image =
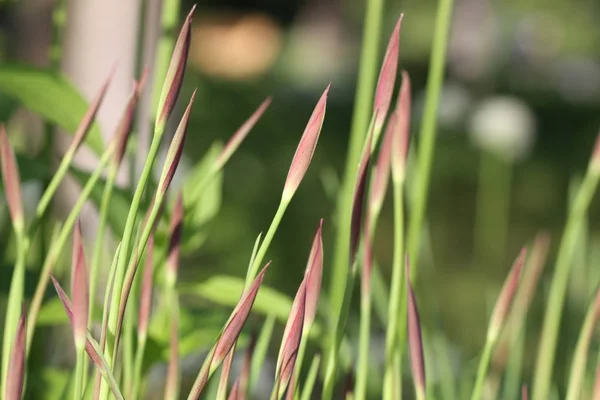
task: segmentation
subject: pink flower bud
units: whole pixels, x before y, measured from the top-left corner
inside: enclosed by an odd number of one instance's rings
[[[166,267],[167,281],[170,285],[174,285],[177,279],[181,242],[183,227],[183,193],[180,191],[177,197],[171,217],[171,223],[169,232],[170,236]]]
[[[386,194],[389,181],[391,164],[392,141],[396,122],[396,114],[393,112],[389,119],[380,150],[377,162],[377,166],[371,189],[369,204],[369,219],[371,220],[377,217],[382,207]]]
[[[407,288],[408,304],[407,324],[408,328],[408,336],[411,361],[411,365],[417,398],[425,398],[426,384],[425,361],[424,363],[423,347],[419,314],[415,297],[410,281],[410,270],[408,256],[405,265],[406,270],[405,272]]]
[[[80,349],[84,347],[86,342],[87,327],[89,311],[89,289],[85,262],[85,258],[80,224],[76,223],[73,235],[72,264],[72,278],[71,282],[72,286],[71,291],[73,299],[73,330],[76,347]]]
[[[396,78],[399,52],[399,36],[403,15],[401,14],[390,37],[382,65],[379,76],[376,91],[374,102],[374,108],[373,112],[378,114],[375,121],[375,134],[377,137],[381,130],[386,119],[391,102]]]
[[[7,375],[6,385],[4,393],[4,400],[21,400],[22,396],[25,367],[26,342],[26,313],[23,311],[17,325],[16,335],[10,350],[11,352],[8,371],[6,371]]]
[[[300,183],[304,177],[309,166],[317,144],[323,123],[326,108],[327,96],[331,85],[328,85],[318,102],[310,118],[299,143],[292,161],[285,183],[282,196],[282,201],[289,202],[296,191]]]
[[[410,135],[411,101],[411,85],[409,76],[406,71],[402,71],[402,82],[396,110],[396,117],[394,133],[392,144],[391,165],[392,163],[392,176],[395,181],[402,181],[405,177],[405,167],[408,151],[408,144]]]
[[[323,253],[322,230],[323,219],[321,219],[313,241],[305,273],[306,285],[306,308],[304,322],[304,328],[307,334],[316,316],[319,297],[320,296],[323,268]]]
[[[0,125],[0,162],[5,194],[7,201],[11,218],[15,231],[20,232],[24,229],[24,218],[22,204],[22,199],[19,173],[14,153],[12,148],[8,140],[7,134],[4,125]]]
[[[164,127],[173,110],[181,88],[188,57],[191,40],[191,28],[192,18],[195,8],[195,4],[187,15],[174,48],[173,52],[161,92],[158,107],[158,115],[156,124],[159,128]]]

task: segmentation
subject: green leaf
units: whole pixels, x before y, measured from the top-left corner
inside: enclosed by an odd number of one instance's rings
[[[133,196],[131,191],[115,186],[113,190],[107,220],[109,227],[114,234],[120,237],[124,230],[125,224],[132,200]],[[90,199],[97,208],[100,208],[104,191],[107,184],[105,179],[100,178],[95,186],[94,186],[90,195]],[[70,169],[71,174],[82,187],[88,181],[90,174],[75,167],[71,166]],[[148,201],[142,201],[139,211],[138,219],[142,220],[148,208]]]
[[[2,65],[0,69],[0,92],[22,103],[25,107],[64,129],[71,134],[75,132],[88,107],[88,103],[73,85],[64,76],[48,70],[20,65]],[[103,152],[104,146],[100,129],[97,123],[94,123],[86,139],[86,143],[98,156]]]
[[[36,322],[36,326],[40,327],[45,326],[52,326],[64,324],[70,324],[64,307],[59,297],[53,297],[45,302],[40,309]],[[102,309],[98,306],[95,311],[95,315],[102,316]]]
[[[223,176],[221,172],[217,173],[204,188],[203,190],[197,186],[206,179],[209,173],[211,167],[220,153],[223,146],[219,143],[214,143],[205,156],[194,166],[185,180],[182,186],[185,212],[184,216],[182,244],[182,252],[187,253],[197,250],[204,242],[208,236],[210,224],[218,213],[221,207],[222,197]]]

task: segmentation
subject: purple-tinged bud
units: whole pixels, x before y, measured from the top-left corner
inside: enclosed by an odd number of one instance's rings
[[[113,157],[113,163],[116,169],[120,165],[125,154],[128,140],[130,136],[131,131],[135,114],[136,106],[148,76],[148,69],[145,68],[140,79],[139,83],[135,82],[133,92],[129,98],[113,137],[116,142],[116,148]]]
[[[237,340],[248,317],[263,280],[265,272],[270,264],[269,261],[256,277],[251,285],[243,295],[233,311],[229,321],[218,340],[216,344],[210,370],[213,371],[218,367]]]
[[[158,107],[158,114],[156,124],[159,130],[163,129],[174,108],[176,102],[181,88],[188,57],[191,40],[191,29],[192,17],[195,9],[194,5],[185,20],[174,48],[173,52],[161,92]]]
[[[90,105],[79,125],[69,146],[67,153],[73,154],[77,151],[84,141],[94,121],[105,96],[110,83],[114,75],[116,69],[116,65],[112,67],[112,68],[108,76]]]
[[[14,153],[12,148],[8,140],[7,134],[4,125],[0,125],[0,163],[5,193],[13,226],[16,232],[22,232],[24,228],[24,218],[19,173]]]
[[[254,352],[258,338],[257,332],[253,331],[251,335],[250,342],[246,350],[243,364],[239,379],[235,382],[239,382],[239,393],[236,399],[245,400],[248,392],[248,387],[251,369]]]
[[[218,386],[217,391],[216,399],[225,399],[228,387],[230,373],[235,353],[235,346],[229,351],[221,369],[221,374]]]
[[[322,231],[323,219],[321,219],[313,241],[305,273],[306,287],[306,301],[304,323],[305,334],[308,334],[316,315],[321,288],[323,268],[323,250]]]
[[[181,158],[189,121],[191,109],[195,96],[197,90],[194,90],[188,105],[181,119],[177,129],[169,147],[159,182],[159,193],[164,196],[172,180]]]
[[[492,313],[488,330],[487,340],[494,343],[498,338],[499,334],[510,309],[511,305],[519,284],[520,274],[526,258],[527,252],[527,248],[522,248],[511,269],[498,298]]]
[[[17,325],[16,335],[12,345],[7,374],[6,387],[4,393],[4,400],[21,400],[22,396],[25,367],[26,341],[26,315],[23,310]]]
[[[392,143],[392,152],[391,156],[392,174],[394,181],[400,182],[404,180],[405,176],[405,166],[407,157],[410,134],[411,114],[411,85],[409,76],[406,71],[402,71],[402,81],[398,100],[397,100],[395,128]]]
[[[411,359],[411,365],[416,394],[418,399],[425,399],[426,389],[426,376],[420,320],[418,309],[416,301],[410,280],[410,270],[408,256],[405,265],[405,272],[407,289],[408,305],[407,321],[409,346]]]
[[[331,85],[328,85],[318,102],[310,118],[298,145],[289,170],[285,183],[282,196],[282,201],[289,202],[293,196],[305,175],[309,166],[317,144],[323,124],[326,108],[327,96]]]
[[[390,37],[378,79],[374,102],[374,107],[373,112],[378,114],[375,120],[375,136],[379,135],[387,117],[391,102],[397,73],[398,60],[399,54],[399,47],[400,31],[403,15],[401,14]]]
[[[375,174],[371,188],[369,204],[369,219],[372,220],[378,216],[382,207],[386,194],[390,176],[392,144],[396,120],[396,113],[392,113],[388,121],[387,127],[379,153],[376,168]]]
[[[278,357],[278,361],[276,369],[276,388],[278,394],[278,398],[281,398],[285,392],[294,374],[296,360],[302,337],[304,321],[306,301],[306,280],[304,279],[301,284],[294,299],[290,313],[285,327],[281,345]]]
[[[363,150],[359,167],[355,186],[353,196],[351,218],[350,245],[350,266],[354,266],[355,259],[359,249],[360,240],[360,236],[362,229],[367,183],[368,173],[370,168],[371,158],[371,150],[374,125],[372,121],[369,131]]]
[[[171,217],[171,221],[169,233],[170,237],[167,259],[166,268],[167,284],[173,287],[177,279],[180,253],[183,225],[183,195],[180,190],[176,200]]]
[[[179,398],[180,377],[179,356],[179,338],[178,303],[176,297],[172,301],[170,313],[171,314],[170,323],[170,348],[169,346],[170,354],[165,389],[165,399],[175,399]]]
[[[271,103],[271,98],[269,97],[264,100],[258,108],[231,137],[215,161],[215,170],[220,170],[224,166],[246,137],[262,116]]]
[[[529,398],[528,392],[528,388],[526,384],[523,384],[521,390],[521,396],[522,400],[528,400]],[[597,400],[595,396],[594,399],[595,400]]]
[[[89,289],[81,229],[80,224],[76,223],[73,235],[71,292],[73,300],[73,329],[75,344],[78,349],[83,349],[86,343],[87,327],[89,311]]]
[[[240,383],[240,378],[236,379],[228,397],[228,400],[239,400],[243,399],[243,392],[241,392],[240,388],[241,384]]]

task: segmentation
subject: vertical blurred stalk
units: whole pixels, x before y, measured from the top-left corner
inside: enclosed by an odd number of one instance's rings
[[[510,162],[488,151],[482,151],[480,163],[474,238],[474,246],[477,265],[497,266],[504,262],[503,256],[506,249],[506,243],[509,220],[512,173],[512,167]]]
[[[349,267],[351,214],[353,191],[362,149],[372,112],[372,104],[378,69],[378,58],[380,47],[380,34],[384,0],[366,0],[366,7],[362,48],[360,57],[359,72],[350,136],[349,148],[346,161],[345,173],[337,206],[337,225],[335,249],[332,274],[330,280],[330,298],[332,313],[332,324],[338,321],[338,315],[341,311]],[[331,326],[332,335],[335,328]]]
[[[417,161],[418,175],[415,184],[414,200],[412,204],[408,235],[408,253],[411,258],[411,278],[415,280],[415,272],[418,268],[418,261],[421,237],[428,195],[430,173],[433,160],[435,140],[437,135],[437,115],[444,75],[446,59],[447,45],[453,7],[453,0],[439,0],[435,24],[434,39],[432,47],[423,117],[419,134],[419,141]]]

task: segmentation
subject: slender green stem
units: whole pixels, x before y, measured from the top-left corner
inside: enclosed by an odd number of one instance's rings
[[[289,203],[285,201],[281,201],[274,217],[263,240],[248,272],[246,278],[246,288],[250,285],[256,276],[263,261],[266,253],[277,230]]]
[[[148,336],[144,335],[138,338],[138,345],[135,357],[135,363],[133,379],[132,390],[129,398],[132,400],[137,400],[139,396],[141,382],[141,378],[142,368],[147,337]]]
[[[548,298],[548,303],[545,314],[533,383],[532,400],[547,400],[549,395],[560,322],[562,315],[569,275],[581,225],[598,184],[600,173],[590,168],[587,173],[570,210],[558,252],[556,264]]]
[[[480,400],[482,396],[483,384],[485,380],[493,352],[494,347],[496,342],[495,340],[487,340],[481,357],[477,372],[477,374],[472,393],[471,400]]]
[[[345,173],[337,206],[337,230],[330,288],[330,299],[333,322],[337,319],[341,309],[344,298],[347,271],[349,263],[350,232],[353,191],[362,149],[372,111],[371,107],[378,70],[378,57],[380,50],[380,34],[384,0],[367,0],[365,14],[363,40],[360,60],[358,80],[350,136],[350,140],[346,163]]]
[[[524,327],[523,328],[511,334],[517,338],[512,340],[513,346],[512,346],[505,375],[503,387],[504,399],[514,399],[519,393],[522,385],[523,359],[525,347],[526,331]],[[492,398],[497,398],[497,389],[496,392],[491,392]]]
[[[354,396],[356,400],[362,400],[366,399],[367,389],[367,382],[369,366],[370,342],[371,314],[371,297],[370,290],[367,290],[367,293],[362,293],[361,304],[361,309],[359,333],[359,351],[356,369],[356,384]]]
[[[322,400],[329,400],[332,398],[335,385],[335,381],[339,357],[338,355],[340,346],[342,342],[347,321],[350,312],[350,308],[353,292],[356,270],[353,266],[347,273],[344,297],[338,319],[333,321],[332,333],[328,350],[323,389]]]
[[[114,146],[110,146],[103,155],[97,167],[87,181],[76,202],[73,206],[62,227],[55,243],[51,246],[50,251],[45,260],[43,265],[41,274],[29,309],[28,320],[31,321],[28,325],[27,340],[27,353],[28,355],[36,326],[35,322],[41,306],[46,288],[49,282],[50,275],[70,235],[81,210],[88,199],[93,189],[99,180],[104,169],[111,158],[114,151]]]
[[[81,346],[83,347],[77,349],[76,361],[75,378],[75,388],[73,394],[73,400],[79,400],[83,397],[83,393],[85,378],[85,365],[86,361],[85,346]]]
[[[579,337],[573,357],[570,374],[567,393],[566,400],[577,400],[581,398],[581,392],[585,377],[587,364],[588,364],[588,355],[591,342],[594,334],[594,330],[597,322],[597,315],[598,310],[594,303],[597,300],[593,299],[588,309]]]
[[[395,360],[395,353],[401,353],[403,344],[398,342],[398,334],[399,326],[404,322],[399,320],[401,313],[403,302],[401,301],[403,273],[404,230],[403,190],[404,186],[403,181],[393,181],[394,223],[394,247],[392,277],[390,295],[390,301],[388,311],[388,322],[386,333],[386,341],[385,366],[383,392],[383,398],[388,400],[394,399],[395,373],[402,373],[399,365]],[[395,371],[394,364],[396,364],[396,372]]]
[[[320,364],[320,357],[318,355],[314,357],[310,367],[309,372],[304,383],[302,391],[301,400],[311,400],[312,396],[313,389],[316,381]]]
[[[12,344],[16,334],[18,322],[21,313],[23,300],[25,279],[26,257],[28,244],[28,240],[23,235],[22,230],[15,229],[17,252],[17,257],[14,268],[9,291],[4,328],[2,355],[2,388],[6,387]],[[32,323],[35,323],[33,318]]]
[[[93,251],[91,268],[90,269],[90,300],[89,319],[88,326],[91,327],[95,317],[95,311],[96,293],[99,284],[98,279],[99,270],[102,263],[102,254],[104,247],[108,215],[110,211],[110,204],[117,174],[117,168],[111,166],[107,177],[106,184],[101,201],[99,221],[97,233]]]
[[[415,196],[409,223],[408,246],[408,252],[411,257],[411,276],[413,280],[418,269],[418,262],[421,236],[428,196],[430,173],[433,160],[435,140],[437,135],[437,115],[444,75],[448,37],[452,14],[453,0],[439,0],[435,25],[434,40],[432,48],[423,118],[419,137],[420,141],[418,151],[418,177],[415,183]]]

